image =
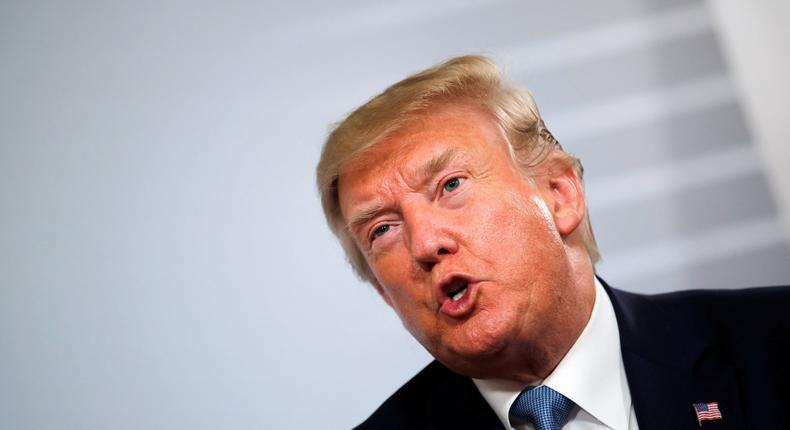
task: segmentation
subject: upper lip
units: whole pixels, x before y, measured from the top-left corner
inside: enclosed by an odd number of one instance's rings
[[[474,283],[476,281],[470,275],[463,273],[454,272],[444,275],[436,285],[435,292],[440,306],[449,298],[448,294],[453,291],[457,290],[459,285],[463,283],[470,284]]]

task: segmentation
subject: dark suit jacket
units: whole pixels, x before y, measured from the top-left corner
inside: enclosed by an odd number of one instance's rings
[[[723,420],[702,421],[702,429],[790,429],[790,287],[780,287],[725,291],[688,291],[649,296],[634,294],[610,288],[604,283],[614,308],[619,327],[623,360],[640,430],[700,429],[692,404],[702,402],[718,402]],[[454,373],[435,360],[390,397],[359,429],[502,429],[502,425],[470,379]]]

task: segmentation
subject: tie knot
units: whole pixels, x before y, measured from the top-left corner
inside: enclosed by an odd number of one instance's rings
[[[536,430],[558,430],[562,428],[567,421],[570,412],[573,406],[573,402],[558,392],[546,386],[540,386],[535,388],[527,389],[521,392],[511,407],[509,414],[509,418],[514,425],[520,425],[526,423],[530,423],[534,425]]]

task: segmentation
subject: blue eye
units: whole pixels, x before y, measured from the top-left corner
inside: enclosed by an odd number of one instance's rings
[[[373,231],[373,239],[374,239],[383,235],[389,231],[390,227],[391,226],[386,224],[380,226]]]
[[[463,181],[465,179],[456,177],[457,178],[452,178],[445,182],[443,186],[443,189],[448,192],[451,192],[458,188]]]

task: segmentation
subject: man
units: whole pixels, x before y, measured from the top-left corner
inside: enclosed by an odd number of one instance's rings
[[[545,126],[533,101],[526,92],[503,84],[495,65],[482,56],[459,57],[398,82],[348,116],[328,137],[316,174],[327,221],[340,240],[357,274],[371,283],[401,319],[408,331],[437,359],[385,402],[360,428],[446,428],[589,429],[790,428],[785,406],[790,403],[788,322],[781,313],[790,306],[786,289],[720,293],[689,292],[649,297],[614,290],[595,277],[594,266],[598,253],[586,208],[580,161],[564,151]]]

